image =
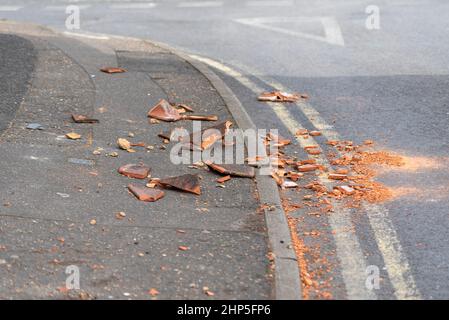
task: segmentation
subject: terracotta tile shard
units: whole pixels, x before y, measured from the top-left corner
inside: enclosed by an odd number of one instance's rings
[[[344,194],[349,195],[353,195],[355,193],[355,189],[351,187],[346,185],[341,185],[343,186],[337,186],[333,189],[335,189],[339,191]]]
[[[347,175],[349,172],[349,170],[347,169],[342,168],[338,169],[334,172],[338,174],[343,174]]]
[[[308,130],[306,129],[298,129],[295,134],[295,136],[301,136],[308,135]]]
[[[155,288],[151,288],[148,292],[148,294],[154,297],[158,295],[159,295],[159,291],[156,289]]]
[[[167,101],[162,99],[148,112],[148,116],[155,119],[170,122],[182,120],[195,120],[214,121],[218,120],[218,117],[213,115],[183,115],[172,105]]]
[[[339,141],[335,140],[329,140],[325,143],[332,146],[335,146],[339,144]]]
[[[307,159],[305,160],[300,160],[298,163],[298,165],[312,164],[316,164],[316,159]]]
[[[224,176],[220,178],[216,179],[216,182],[221,183],[223,183],[230,180],[231,178],[231,176],[229,175],[225,175],[227,176]]]
[[[259,95],[258,99],[259,101],[272,102],[294,102],[300,99],[301,98],[307,99],[309,97],[305,94],[293,94],[285,92],[278,91],[275,91],[271,92],[263,92],[263,93]]]
[[[72,114],[72,118],[75,123],[97,123],[100,121],[97,119],[90,118],[84,115],[74,114]]]
[[[300,180],[298,179],[304,175],[302,173],[290,171],[286,175],[290,180],[295,181]]]
[[[320,136],[321,134],[321,132],[319,131],[310,131],[309,134],[311,136]]]
[[[226,121],[216,125],[202,130],[199,132],[195,132],[190,135],[190,142],[192,149],[198,148],[203,151],[209,148],[219,141],[223,139],[228,134],[230,127],[234,124],[230,121]]]
[[[177,107],[180,108],[181,108],[188,112],[194,112],[193,108],[192,108],[189,106],[185,104],[178,104]]]
[[[321,150],[320,150],[316,148],[308,148],[310,149],[306,149],[306,152],[311,155],[317,155],[321,154]]]
[[[305,164],[297,167],[297,170],[300,172],[307,172],[314,171],[320,168],[318,167],[320,166],[313,164]]]
[[[154,202],[164,197],[165,193],[161,190],[156,189],[152,189],[132,184],[129,184],[128,187],[129,191],[136,196],[136,198],[140,200],[141,201],[150,202]]]
[[[73,140],[77,140],[81,138],[81,135],[77,133],[73,132],[69,133],[68,132],[65,136],[69,139]]]
[[[111,74],[118,73],[122,73],[126,72],[126,70],[122,68],[116,67],[103,67],[105,68],[101,68],[100,71],[102,71],[102,72]]]
[[[329,179],[336,180],[342,180],[347,179],[347,175],[346,174],[330,173],[329,172],[328,177]]]
[[[266,135],[267,140],[272,141],[279,146],[283,146],[288,145],[291,143],[291,140],[281,137],[283,136],[273,134],[270,132]]]
[[[190,248],[186,246],[179,246],[178,249],[182,251],[188,251]]]
[[[143,179],[147,178],[150,172],[150,168],[144,165],[136,164],[128,164],[121,166],[118,170],[119,173],[128,177],[133,178],[139,179]]]
[[[278,186],[282,186],[284,182],[284,179],[283,179],[279,176],[277,172],[272,172],[271,175],[272,177],[275,181]]]
[[[205,161],[206,164],[212,169],[224,175],[229,175],[233,176],[242,177],[253,178],[255,175],[255,169],[252,167],[247,165],[229,164],[221,164],[219,165],[214,163],[210,161]]]
[[[198,175],[188,174],[179,176],[162,179],[161,178],[158,182],[161,186],[166,187],[171,187],[198,195],[202,194],[201,193],[199,179]]]

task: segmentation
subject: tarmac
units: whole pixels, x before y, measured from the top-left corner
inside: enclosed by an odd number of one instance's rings
[[[0,299],[300,299],[299,274],[276,188],[271,179],[259,176],[255,179],[234,178],[225,183],[225,188],[217,187],[218,175],[201,168],[173,164],[170,160],[170,145],[165,145],[157,133],[179,126],[190,127],[189,121],[149,123],[147,116],[148,109],[162,99],[192,106],[196,114],[216,114],[220,121],[231,120],[235,125],[252,126],[239,111],[239,103],[229,90],[210,70],[163,46],[143,40],[118,38],[106,40],[74,37],[34,25],[0,22],[0,29],[0,81],[0,206]],[[198,196],[174,190],[165,190],[165,198],[153,203],[139,201],[126,190],[129,183],[146,184],[118,174],[117,169],[124,164],[141,162],[151,167],[151,176],[160,178],[190,173],[200,175],[202,194]],[[126,138],[133,142],[143,142],[152,149],[135,147],[135,154],[117,149],[117,138]],[[89,115],[100,121],[94,124],[75,124],[70,118],[73,113]],[[70,290],[65,285],[74,267],[79,271],[80,287]],[[126,73],[106,74],[99,70],[107,65],[127,69]],[[64,136],[71,131],[82,135],[80,140],[71,140]],[[261,204],[267,204],[267,197],[276,210],[270,212]],[[38,124],[41,130],[28,128],[30,124]],[[126,216],[118,219],[117,212],[124,212]]]

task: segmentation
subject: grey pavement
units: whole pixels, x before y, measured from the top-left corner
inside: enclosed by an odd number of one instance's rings
[[[159,290],[158,299],[273,299],[273,282],[268,254],[269,250],[263,214],[259,213],[254,180],[249,179],[233,179],[226,184],[226,188],[217,188],[217,175],[206,170],[171,164],[169,156],[170,147],[161,150],[162,140],[156,135],[162,130],[181,125],[189,129],[189,122],[149,124],[146,113],[161,97],[191,105],[197,113],[215,113],[222,120],[233,120],[220,97],[205,77],[184,60],[156,46],[144,42],[114,41],[102,43],[58,36],[45,30],[2,24],[1,32],[21,31],[20,37],[4,36],[14,40],[24,52],[4,68],[20,66],[29,60],[32,79],[28,91],[15,99],[24,99],[8,129],[1,134],[0,213],[0,297],[4,299],[18,298],[46,299],[51,298],[128,299],[150,299],[149,288]],[[142,162],[152,167],[152,177],[164,177],[192,173],[201,175],[202,194],[197,196],[168,189],[164,198],[154,203],[140,202],[126,190],[129,182],[145,185],[145,181],[134,181],[116,173],[119,165]],[[80,269],[81,290],[65,292],[66,268],[73,265]],[[116,140],[120,137],[153,145],[154,151],[136,147],[136,154],[117,149]],[[90,115],[100,120],[99,124],[74,124],[70,119],[71,112]],[[98,69],[107,65],[125,67],[129,72],[113,75],[102,73]],[[65,138],[64,134],[72,131],[82,134],[82,139],[74,141]],[[42,124],[45,130],[32,130],[25,128],[29,122]],[[93,150],[101,147],[106,150],[101,155],[92,155]],[[127,216],[120,221],[115,215],[122,210]],[[211,297],[205,293],[204,286],[215,294]],[[107,152],[118,152],[118,157],[107,156]],[[178,246],[186,246],[190,250],[180,251]],[[135,134],[134,138],[128,138],[129,131]],[[34,54],[35,60],[28,59],[29,54]]]

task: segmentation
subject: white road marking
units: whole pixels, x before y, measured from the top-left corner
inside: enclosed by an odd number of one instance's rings
[[[386,208],[380,205],[373,205],[365,204],[364,206],[379,250],[383,257],[389,278],[395,290],[395,296],[399,299],[420,299],[421,295],[418,290],[408,262]],[[342,271],[349,299],[370,299],[375,297],[374,293],[365,287],[366,273],[366,262],[356,235],[352,232],[345,232],[346,228],[353,227],[348,210],[343,208],[337,208],[336,212],[330,216],[329,221],[333,230],[336,230],[335,238],[338,256],[341,262]],[[323,136],[329,140],[342,140],[338,133],[328,124],[310,104],[298,101],[297,105],[302,112],[316,128],[321,131]],[[257,94],[265,91],[239,72],[211,59],[192,55],[190,56],[232,77]],[[283,104],[271,103],[272,109],[292,134],[302,127],[294,118],[290,112]],[[257,77],[264,83],[279,90],[290,92],[287,88],[275,81]],[[311,136],[307,142],[298,137],[298,141],[301,145],[308,144],[317,144]],[[330,183],[320,175],[320,179],[325,184]],[[321,157],[320,161],[327,162],[325,158]],[[258,73],[250,73],[256,75]]]
[[[22,8],[22,6],[8,6],[4,5],[6,6],[0,6],[0,11],[16,11]]]
[[[77,33],[66,31],[62,33],[68,36],[80,37],[84,38],[100,40],[109,40],[110,38],[110,37],[103,35],[98,35],[82,33]]]
[[[219,1],[194,1],[192,2],[182,2],[177,5],[178,7],[183,8],[195,8],[214,7],[219,7],[223,6],[223,2]]]
[[[155,3],[119,3],[117,4],[111,4],[110,7],[112,9],[125,9],[123,10],[130,9],[148,9],[156,7],[157,4]]]
[[[289,6],[293,6],[293,1],[287,0],[270,1],[266,0],[261,0],[263,1],[248,1],[244,4],[247,6],[252,7],[278,7],[283,6],[281,7]]]
[[[334,45],[340,46],[344,46],[344,41],[340,27],[337,20],[333,17],[260,17],[258,18],[252,18],[236,19],[233,21],[246,25],[259,28],[292,36],[323,42]],[[324,36],[320,36],[313,34],[293,30],[283,27],[273,26],[272,23],[299,23],[301,22],[307,22],[305,23],[315,22],[320,23],[324,29]]]
[[[385,263],[390,280],[395,290],[395,294],[398,299],[421,299],[421,295],[417,287],[407,259],[404,253],[393,224],[389,216],[388,209],[381,205],[364,204],[368,219],[372,228],[377,245]],[[302,112],[318,130],[322,131],[322,135],[328,140],[343,140],[331,125],[327,124],[316,109],[309,104],[299,101],[296,104]],[[280,90],[289,92],[290,90],[278,82],[272,79],[268,79],[256,71],[251,70],[251,74],[255,75],[260,80],[270,86]]]
[[[61,11],[65,12],[67,5],[55,5],[53,6],[47,6],[43,9],[46,11]],[[75,5],[81,10],[83,10],[88,8],[92,5],[86,4],[82,5]]]

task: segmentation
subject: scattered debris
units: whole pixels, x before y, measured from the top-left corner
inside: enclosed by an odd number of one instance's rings
[[[161,178],[158,182],[161,186],[166,187],[171,187],[198,195],[202,194],[201,193],[199,179],[198,175],[188,174],[179,176],[162,179]]]
[[[310,131],[309,134],[311,136],[320,136],[321,134],[321,132],[319,131]]]
[[[157,289],[153,288],[151,288],[150,290],[149,288],[148,294],[152,296],[153,297],[157,296],[158,294],[159,296],[159,291]]]
[[[186,246],[179,246],[178,249],[182,251],[186,251],[190,250],[190,248]]]
[[[319,166],[315,164],[303,164],[298,166],[297,169],[300,172],[307,172],[314,171],[319,169]]]
[[[26,129],[35,130],[44,130],[44,128],[41,124],[37,123],[29,123],[26,127]]]
[[[126,72],[126,70],[122,68],[118,67],[104,67],[99,70],[105,73],[111,74],[118,73],[122,73]]]
[[[271,141],[276,145],[274,146],[283,147],[290,144],[291,142],[291,140],[284,138],[281,136],[275,135],[270,132],[268,132],[266,138],[269,141]]]
[[[89,223],[91,225],[96,225],[97,223],[98,222],[94,219],[91,219]]]
[[[167,100],[162,99],[148,112],[148,116],[155,119],[170,122],[182,120],[196,120],[213,121],[217,121],[219,117],[215,116],[191,115],[182,115],[177,108],[171,105]]]
[[[343,180],[348,178],[346,174],[330,173],[329,172],[328,177],[329,179],[336,180]]]
[[[128,187],[129,191],[133,194],[141,201],[149,202],[153,202],[158,200],[164,197],[165,193],[161,190],[156,189],[152,189],[140,186],[133,184],[129,184]]]
[[[205,162],[207,166],[223,175],[229,175],[238,177],[242,177],[251,178],[255,177],[255,169],[252,167],[247,165],[229,164],[221,164],[219,165],[214,163],[210,161],[203,161]]]
[[[69,139],[73,140],[77,140],[81,138],[81,135],[77,133],[73,132],[69,133],[68,132],[65,136]]]
[[[230,180],[231,178],[231,176],[229,175],[225,175],[227,176],[224,176],[220,178],[216,179],[216,182],[221,183],[223,183]]]
[[[275,91],[271,92],[263,92],[258,98],[259,101],[278,102],[294,102],[300,99],[301,98],[306,99],[309,97],[305,94],[292,94],[285,92],[278,91]]]
[[[125,150],[131,153],[135,152],[136,151],[131,148],[132,147],[131,143],[126,139],[122,138],[119,138],[117,141],[117,145],[118,145],[120,149]]]
[[[75,123],[97,123],[100,121],[97,119],[90,118],[84,115],[74,114],[72,114],[72,118]]]
[[[150,168],[149,167],[142,164],[128,164],[121,166],[118,170],[119,173],[128,177],[133,178],[139,179],[143,179],[147,178],[150,172]]]
[[[198,148],[202,151],[206,150],[212,146],[217,142],[224,139],[228,133],[230,128],[234,124],[230,121],[226,121],[224,122],[204,129],[199,132],[195,132],[190,135],[190,143],[193,151]]]
[[[124,212],[119,212],[116,214],[116,218],[119,220],[121,220],[125,218],[126,217],[126,213]]]

